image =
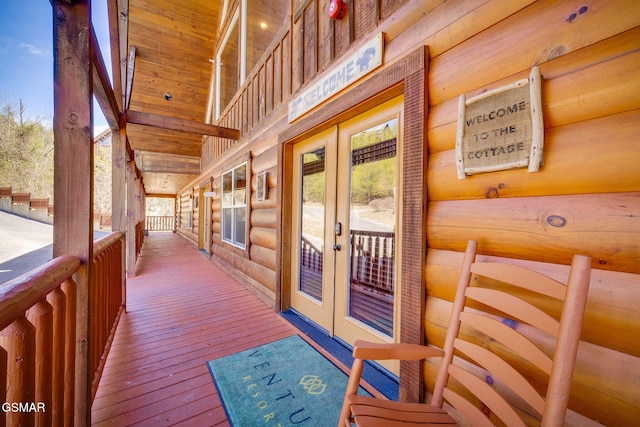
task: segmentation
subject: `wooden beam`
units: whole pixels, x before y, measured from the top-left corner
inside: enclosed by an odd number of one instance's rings
[[[129,54],[126,76],[126,83],[125,106],[125,110],[128,110],[129,108],[131,97],[133,82],[135,67],[136,46],[131,46]]]
[[[119,121],[120,115],[120,111],[116,97],[110,83],[109,77],[95,32],[92,25],[91,31],[93,84],[93,93],[111,129],[118,130],[120,125]]]
[[[112,132],[112,230],[126,232],[127,227],[126,214],[126,199],[127,201],[126,184],[127,155],[126,144],[126,132],[124,128],[119,129],[121,130]]]
[[[75,365],[71,374],[76,379],[73,399],[75,403],[74,420],[69,421],[70,425],[91,426],[91,382],[88,362],[89,352],[89,298],[93,259],[93,170],[94,162],[92,138],[92,92],[90,0],[52,0],[53,23],[54,107],[53,128],[55,141],[54,152],[54,200],[53,257],[67,254],[79,257],[82,265],[73,277],[77,285],[76,304]]]
[[[184,165],[180,167],[172,164],[160,165],[161,164],[156,164],[152,166],[143,166],[139,168],[142,173],[154,173],[171,174],[194,175],[198,175],[200,171],[199,165],[195,167],[187,165]]]
[[[126,194],[127,199],[126,218],[127,227],[126,240],[126,267],[127,277],[135,277],[136,271],[136,231],[137,217],[139,210],[140,199],[139,199],[141,183],[137,175],[137,168],[133,160],[126,165],[126,185],[127,189]]]
[[[149,193],[151,194],[146,194],[146,198],[172,198],[170,199],[176,198],[176,195],[174,194],[165,194],[153,193]]]
[[[150,113],[128,110],[126,114],[127,122],[142,125],[150,126],[196,134],[220,137],[234,140],[238,140],[240,136],[239,130],[187,120]]]
[[[107,0],[108,19],[110,42],[111,62],[112,74],[113,78],[112,81],[113,91],[116,95],[116,99],[119,111],[124,111],[124,104],[123,89],[120,62],[121,53],[120,52],[120,25],[118,4],[118,0]],[[126,40],[126,35],[124,35],[124,39]]]
[[[121,87],[122,91],[121,95],[122,99],[122,111],[128,109],[126,99],[127,73],[128,37],[128,24],[129,4],[129,0],[117,0],[120,6],[119,13],[119,55],[120,67]]]

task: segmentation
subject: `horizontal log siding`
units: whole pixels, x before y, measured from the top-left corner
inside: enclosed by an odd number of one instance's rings
[[[197,233],[196,212],[198,211],[195,207],[195,201],[191,200],[193,199],[194,191],[192,187],[180,193],[178,197],[178,207],[179,211],[178,222],[176,226],[176,231],[193,243],[197,244],[198,237]],[[190,217],[193,217],[192,227],[190,227]]]
[[[212,170],[210,174],[213,178],[213,190],[216,195],[212,197],[211,209],[212,233],[212,256],[214,260],[236,271],[229,271],[237,277],[264,301],[273,307],[275,303],[276,281],[276,230],[277,220],[276,197],[278,189],[277,182],[277,147],[272,148],[254,157],[251,161],[250,201],[251,205],[250,218],[249,240],[246,251],[234,247],[222,241],[221,232],[221,175],[225,166]],[[268,171],[268,190],[267,199],[262,201],[256,200],[256,180],[255,176],[264,171]]]
[[[220,193],[220,173],[229,159],[250,151],[254,154],[252,173],[269,171],[269,198],[265,201],[255,201],[255,181],[252,177],[250,248],[248,255],[220,243],[220,199],[213,197],[213,257],[225,263],[267,299],[276,297],[278,270],[277,224],[279,220],[277,169],[277,136],[288,129],[287,103],[352,46],[380,30],[385,33],[384,68],[423,45],[428,47],[430,58],[428,85],[427,239],[425,340],[440,347],[465,241],[477,238],[481,255],[508,258],[513,262],[532,264],[563,279],[573,253],[583,252],[593,256],[592,281],[570,404],[570,425],[585,425],[584,416],[610,426],[632,425],[640,416],[640,346],[638,342],[640,294],[640,172],[640,2],[628,0],[604,1],[504,0],[443,2],[438,0],[378,1],[380,21],[363,22],[352,11],[371,10],[371,0],[354,0],[346,17],[332,22],[324,11],[328,1],[313,0],[300,5],[229,106],[218,124],[241,129],[243,137],[237,142],[210,137],[203,143],[203,177],[214,176],[214,191]],[[545,131],[544,164],[536,174],[522,169],[474,175],[464,180],[457,180],[454,151],[459,94],[470,97],[528,76],[534,64],[541,68]],[[425,379],[428,389],[432,388],[433,365],[427,365]],[[318,108],[318,115],[325,117],[326,109]]]
[[[429,88],[430,92],[427,230],[428,254],[426,270],[427,302],[425,324],[427,342],[441,347],[466,240],[477,239],[482,256],[500,257],[531,266],[564,280],[574,252],[593,256],[593,274],[570,403],[573,412],[568,424],[583,425],[588,422],[578,414],[610,426],[630,425],[640,418],[640,346],[636,340],[640,317],[637,308],[640,301],[640,172],[640,140],[640,5],[629,1],[591,1],[586,12],[579,14],[583,2],[527,2],[507,16],[500,15],[499,6],[512,7],[515,3],[495,0],[468,12],[480,26],[465,30],[468,38],[458,39],[463,19],[451,8],[440,7],[398,38],[408,44],[423,39],[432,54]],[[532,65],[539,65],[543,76],[543,97],[545,128],[544,164],[536,174],[524,169],[480,174],[457,180],[454,153],[458,95],[473,96],[527,76]],[[428,363],[424,374],[428,389],[433,387],[436,366]],[[532,371],[527,374],[535,385],[538,375]],[[535,341],[544,342],[543,337],[531,337]]]

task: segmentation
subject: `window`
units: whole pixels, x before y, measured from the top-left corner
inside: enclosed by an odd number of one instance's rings
[[[216,99],[215,119],[219,118],[249,74],[254,69],[284,23],[289,12],[290,2],[283,0],[274,0],[267,2],[260,0],[241,0],[239,6],[234,12],[230,13],[228,29],[224,36],[219,50],[216,55],[216,89],[217,97],[212,99]],[[226,16],[229,1],[225,1],[222,16]]]
[[[218,95],[217,102],[217,111],[216,116],[219,117],[221,113],[229,103],[237,91],[241,82],[240,79],[240,66],[238,44],[239,46],[238,13],[236,12],[232,18],[232,22],[228,31],[225,36],[221,49],[218,53],[216,62],[217,64],[217,91]]]
[[[243,17],[245,40],[245,56],[246,72],[250,73],[256,65],[273,40],[277,32],[281,29],[283,24],[290,9],[290,2],[281,0],[264,1],[262,0],[244,0],[243,4],[244,10]]]
[[[247,164],[245,163],[227,172],[222,175],[222,240],[240,248],[245,249],[246,245],[247,225]]]

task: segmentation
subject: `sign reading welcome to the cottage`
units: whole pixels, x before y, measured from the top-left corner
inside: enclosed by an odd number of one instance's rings
[[[458,178],[463,179],[470,174],[525,167],[531,172],[537,171],[542,159],[544,129],[542,116],[541,93],[541,78],[539,68],[534,66],[529,78],[482,94],[466,100],[464,95],[460,95],[456,149],[456,157]]]
[[[291,122],[313,108],[372,71],[382,64],[383,34],[379,33],[354,53],[335,66],[319,80],[311,85],[302,93],[289,103],[288,110],[288,120]]]

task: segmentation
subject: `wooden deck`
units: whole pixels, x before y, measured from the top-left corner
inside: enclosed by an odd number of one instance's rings
[[[92,418],[94,426],[203,426],[228,425],[227,419],[206,365],[207,361],[295,334],[297,330],[269,307],[181,238],[171,233],[156,233],[146,238],[137,266],[137,276],[127,280],[127,313],[121,318],[92,409]]]

